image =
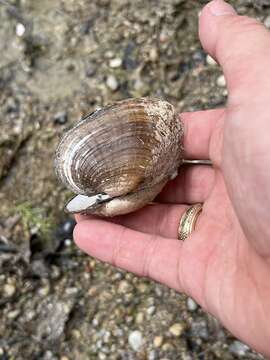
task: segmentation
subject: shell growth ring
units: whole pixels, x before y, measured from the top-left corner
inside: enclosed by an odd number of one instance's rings
[[[195,228],[198,217],[202,210],[203,205],[199,203],[189,207],[184,213],[181,218],[180,221],[178,229],[178,239],[184,241],[191,233]]]

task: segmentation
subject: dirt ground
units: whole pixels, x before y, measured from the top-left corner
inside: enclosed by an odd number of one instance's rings
[[[169,100],[180,112],[218,107],[225,104],[227,92],[220,68],[209,59],[201,48],[197,34],[198,11],[208,1],[180,0],[0,0],[0,244],[0,360],[15,359],[69,360],[104,359],[132,360],[254,359],[262,358],[227,333],[214,318],[206,314],[195,302],[160,285],[100,263],[84,255],[72,243],[74,221],[63,212],[64,205],[71,194],[56,179],[53,167],[53,156],[60,136],[83,116],[108,103],[128,97],[154,96]],[[266,0],[232,2],[240,13],[254,15],[270,27],[270,2]]]

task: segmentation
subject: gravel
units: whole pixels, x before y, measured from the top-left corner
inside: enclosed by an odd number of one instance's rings
[[[243,343],[239,341],[235,340],[229,347],[229,351],[233,354],[243,358],[243,356],[244,358],[249,350],[249,347]]]
[[[0,358],[21,360],[48,359],[66,360],[83,359],[141,360],[146,359],[171,360],[213,360],[218,359],[231,360],[240,356],[230,350],[236,340],[190,299],[166,287],[99,262],[83,254],[73,245],[72,234],[75,223],[63,210],[64,206],[73,195],[59,183],[53,169],[54,152],[61,136],[81,118],[109,103],[129,97],[152,96],[168,100],[180,111],[193,111],[225,106],[227,93],[223,80],[222,86],[216,85],[221,73],[220,67],[203,51],[198,39],[197,15],[205,1],[169,0],[165,1],[85,0],[53,2],[49,1],[2,1],[0,8],[0,82],[1,88],[0,181]],[[259,8],[254,8],[249,0],[233,1],[245,16],[249,14],[265,20],[270,14],[270,9],[261,1],[255,1]],[[259,355],[245,348],[244,359],[260,359]]]
[[[140,350],[143,344],[143,340],[142,333],[139,331],[134,331],[130,333],[128,339],[129,344],[133,350],[137,352],[138,351]]]

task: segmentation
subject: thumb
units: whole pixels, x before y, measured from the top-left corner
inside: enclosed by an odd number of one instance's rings
[[[254,19],[243,16],[238,16],[236,12],[231,5],[222,0],[214,0],[207,4],[202,10],[199,22],[199,35],[203,46],[207,53],[216,59],[222,67],[224,72],[230,96],[236,95],[241,97],[241,101],[245,95],[250,97],[250,90],[260,94],[265,87],[265,79],[267,78],[266,69],[269,69],[270,53],[270,38],[269,31],[259,22]],[[249,95],[245,89],[249,89]]]

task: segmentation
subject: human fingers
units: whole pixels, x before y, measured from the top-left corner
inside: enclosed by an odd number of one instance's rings
[[[146,276],[180,291],[184,290],[180,282],[179,275],[179,264],[183,242],[178,240],[168,239],[155,235],[145,234],[126,228],[121,225],[111,223],[101,220],[88,220],[78,223],[74,230],[74,239],[79,248],[88,254],[97,258],[100,260],[134,273],[140,276]]]
[[[270,40],[269,31],[259,22],[255,19],[243,16],[238,16],[232,6],[222,0],[214,0],[205,6],[202,11],[199,20],[199,31],[200,39],[205,50],[219,62],[223,69],[229,91],[229,101],[238,104],[251,97],[250,93],[261,94],[266,87],[270,90],[270,85],[266,75],[266,69],[269,69],[270,47]]]
[[[179,204],[185,203],[188,204],[203,202],[207,199],[211,191],[214,184],[215,176],[215,169],[211,166],[205,165],[187,166],[185,165],[179,168],[179,175],[173,180],[167,183],[167,184],[157,198],[157,201],[162,203]]]
[[[175,239],[177,238],[179,222],[181,217],[186,209],[188,205],[177,205],[161,204],[156,203],[147,206],[142,209],[130,214],[119,216],[112,218],[106,219],[106,221],[116,224],[122,225],[131,229],[145,233]],[[95,218],[79,215],[76,220],[79,222],[86,220],[92,220]]]
[[[225,109],[221,108],[220,109],[206,110],[202,111],[182,113],[180,116],[184,125],[184,155],[186,159],[210,159],[212,155],[216,155],[215,154],[216,149],[211,149],[212,138],[216,128],[221,126],[224,119]]]

